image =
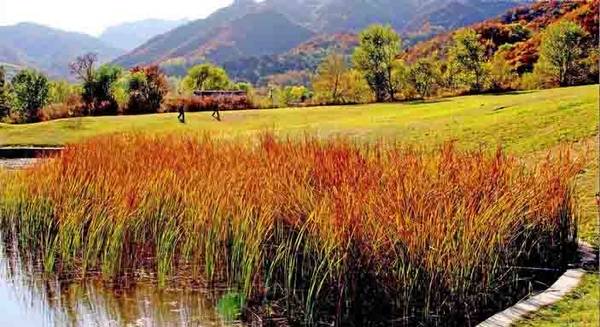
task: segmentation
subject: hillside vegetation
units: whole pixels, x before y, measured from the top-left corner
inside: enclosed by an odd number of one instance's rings
[[[572,21],[577,23],[589,33],[588,39],[592,46],[598,44],[598,9],[599,1],[593,0],[584,0],[582,1],[541,1],[528,6],[519,7],[509,10],[500,16],[469,27],[476,31],[480,37],[481,42],[486,46],[486,54],[490,57],[503,46],[507,52],[506,56],[511,64],[519,73],[530,72],[539,57],[539,47],[544,29],[550,25],[559,21]],[[445,56],[445,51],[452,42],[452,35],[459,33],[462,29],[443,34],[410,48],[402,57],[409,62],[415,61],[419,58],[434,55]]]

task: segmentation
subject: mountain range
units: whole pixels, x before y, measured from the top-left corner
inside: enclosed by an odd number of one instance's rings
[[[208,60],[220,64],[259,55],[277,55],[284,54],[305,42],[318,35],[337,33],[355,33],[373,23],[389,24],[402,34],[411,36],[416,39],[429,37],[441,32],[495,16],[521,3],[513,0],[488,1],[484,0],[266,0],[259,2],[252,0],[236,0],[233,4],[218,11],[206,18],[194,21],[159,36],[153,38],[143,45],[117,59],[115,63],[128,67],[173,61],[175,59],[184,59],[186,63]],[[283,36],[287,40],[280,40]]]
[[[188,22],[188,19],[178,20],[148,19],[134,22],[128,22],[106,28],[104,32],[99,37],[99,39],[109,46],[126,51],[130,51],[146,42],[156,35],[159,35],[169,31]]]
[[[22,23],[10,26],[0,26],[0,62],[4,62],[19,66],[36,68],[43,71],[53,78],[69,76],[69,65],[77,56],[89,52],[95,52],[101,62],[108,62],[124,52],[120,50],[109,46],[95,38],[82,33],[68,32],[32,23]]]
[[[290,70],[312,69],[331,48],[346,52],[356,44],[356,33],[372,23],[390,24],[400,33],[409,45],[453,29],[499,15],[507,9],[519,5],[523,1],[509,0],[266,0],[258,2],[251,0],[236,0],[230,5],[217,11],[205,18],[188,22],[182,21],[147,20],[110,27],[98,38],[83,34],[68,32],[29,23],[0,27],[0,62],[39,69],[54,77],[68,77],[68,63],[83,53],[96,52],[102,62],[111,62],[129,68],[139,65],[161,64],[167,72],[182,75],[189,66],[200,62],[211,61],[233,70],[232,77],[256,82],[267,74],[285,73]]]

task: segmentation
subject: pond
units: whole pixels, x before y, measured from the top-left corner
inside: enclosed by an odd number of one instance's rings
[[[0,307],[2,311],[0,315],[0,326],[18,326],[22,327],[57,326],[242,326],[239,322],[225,322],[216,311],[216,304],[220,297],[214,292],[203,290],[162,289],[152,282],[140,282],[128,288],[113,288],[98,280],[61,280],[55,277],[44,276],[41,270],[32,265],[23,264],[17,255],[12,254],[0,241]],[[9,169],[19,169],[35,163],[38,159],[30,158],[16,158],[12,159],[0,159],[0,168]]]
[[[215,309],[219,296],[211,292],[200,290],[160,289],[153,282],[141,282],[125,289],[110,288],[100,281],[61,280],[45,276],[37,269],[31,265],[24,265],[17,256],[12,255],[0,245],[0,307],[2,311],[0,315],[0,326],[38,327],[43,326],[241,326],[240,322],[224,322]]]

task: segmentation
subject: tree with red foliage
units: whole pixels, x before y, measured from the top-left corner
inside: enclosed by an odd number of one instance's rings
[[[131,70],[131,76],[128,83],[129,97],[129,102],[127,108],[127,113],[132,114],[154,113],[159,111],[164,98],[168,91],[168,83],[166,77],[157,65],[143,67],[136,67]]]

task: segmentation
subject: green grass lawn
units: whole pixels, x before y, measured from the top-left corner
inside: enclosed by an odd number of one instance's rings
[[[209,133],[227,137],[244,137],[268,130],[281,135],[295,136],[307,133],[321,137],[348,136],[363,140],[386,139],[427,146],[455,139],[461,146],[494,148],[501,146],[509,151],[526,159],[534,158],[564,143],[576,143],[575,152],[591,154],[588,167],[580,177],[577,194],[582,212],[580,226],[582,239],[596,246],[600,245],[594,195],[597,190],[598,165],[594,161],[598,145],[595,138],[599,119],[598,110],[598,85],[514,93],[503,95],[485,95],[450,98],[428,103],[418,102],[353,106],[223,112],[223,122],[215,122],[208,113],[187,114],[188,123],[184,125],[178,122],[175,114],[132,116],[77,118],[21,126],[0,124],[0,145],[61,145],[108,133],[131,132],[169,133],[176,132]],[[575,294],[567,300],[545,311],[524,326],[598,326],[598,274],[590,274]]]
[[[136,116],[91,117],[61,120],[20,126],[0,124],[0,145],[59,145],[84,139],[95,135],[118,132],[139,131],[158,133],[169,132],[206,132],[230,136],[242,136],[267,130],[290,135],[309,133],[320,136],[343,135],[364,139],[391,138],[399,141],[430,144],[455,139],[468,146],[488,145],[495,146],[500,144],[519,153],[545,149],[564,141],[576,141],[594,135],[598,118],[597,105],[598,85],[580,87],[515,93],[506,95],[485,95],[450,98],[428,103],[416,102],[393,104],[379,104],[354,106],[242,111],[223,113],[224,122],[216,122],[210,117],[210,113],[187,114],[188,123],[184,125],[177,122],[176,114],[167,114]]]

